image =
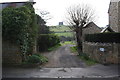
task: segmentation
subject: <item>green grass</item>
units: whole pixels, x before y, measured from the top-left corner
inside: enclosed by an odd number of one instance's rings
[[[66,42],[62,42],[59,44],[63,45],[72,44],[70,45],[75,45],[75,42],[71,41],[64,41]]]
[[[56,35],[61,36],[70,37],[74,37],[73,32],[64,32],[62,33],[55,33]]]
[[[67,31],[71,31],[71,29],[67,26],[51,26],[49,27],[50,31],[53,31],[56,35],[61,36],[70,37],[74,37],[74,36],[73,32],[64,32]],[[63,33],[58,33],[58,32],[62,32]]]
[[[76,53],[77,51],[77,46],[72,46],[74,47],[70,47],[70,49],[72,53]]]
[[[49,48],[48,47],[48,51],[52,51],[55,50],[61,46],[61,44],[59,44],[53,47]]]
[[[82,60],[89,66],[97,64],[97,61],[94,60],[88,57],[89,56],[84,53],[82,53],[79,55],[77,56]],[[71,52],[76,53],[77,53],[77,46],[72,46],[74,47],[70,47]]]
[[[97,64],[97,61],[94,60],[90,58],[84,53],[81,54],[83,55],[78,55],[78,57],[82,60],[89,66],[91,66]]]
[[[50,26],[49,29],[50,27],[50,31],[58,32],[67,31],[71,31],[69,27],[67,26]]]

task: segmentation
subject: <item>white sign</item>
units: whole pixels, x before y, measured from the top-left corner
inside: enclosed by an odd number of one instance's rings
[[[100,48],[100,51],[104,52],[106,50],[104,48]]]

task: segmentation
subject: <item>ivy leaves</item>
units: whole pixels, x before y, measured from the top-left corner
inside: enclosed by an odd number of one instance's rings
[[[35,16],[36,18],[33,6],[30,5],[32,4],[27,3],[29,4],[27,4],[24,6],[17,8],[12,7],[8,7],[2,10],[2,33],[3,33],[2,35],[4,40],[6,40],[15,44],[18,44],[20,47],[22,55],[24,55],[28,53],[28,51],[31,51],[31,53],[35,42],[35,38],[37,34],[37,25],[36,27],[37,22],[35,20]]]

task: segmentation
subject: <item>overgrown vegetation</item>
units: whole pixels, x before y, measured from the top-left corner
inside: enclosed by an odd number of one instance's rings
[[[20,52],[23,59],[24,62],[26,59],[26,55],[28,54],[32,54],[33,50],[33,48],[35,45],[35,40],[37,36],[37,32],[38,28],[37,30],[38,27],[36,21],[36,16],[34,10],[34,9],[31,3],[27,3],[26,5],[18,8],[10,7],[8,7],[2,10],[2,28],[3,26],[2,31],[3,40],[5,40],[15,44],[19,45],[21,52]]]
[[[33,54],[39,57],[40,59],[40,61],[42,64],[48,62],[48,59],[44,56],[40,54]]]
[[[116,43],[120,43],[120,33],[99,33],[95,34],[87,34],[85,37],[85,41],[91,42],[95,42],[106,43],[114,43],[114,42]]]
[[[41,64],[43,64],[49,61],[48,60],[45,56],[44,56],[40,54],[32,54],[34,55],[30,55],[26,58],[28,59],[22,63],[22,66],[27,67],[35,67]]]
[[[37,15],[36,14],[37,18],[38,30],[38,34],[49,34],[50,32],[49,28],[46,24],[45,20],[44,19],[43,20],[41,16]]]
[[[39,54],[40,55],[36,54],[38,55],[33,54],[35,50],[35,47],[36,45],[39,50],[39,51],[52,50],[58,46],[60,42],[59,37],[53,34],[49,34],[50,32],[49,28],[50,27],[46,26],[46,23],[42,17],[36,14],[35,13],[33,6],[33,4],[29,3],[24,4],[26,5],[17,8],[13,7],[8,7],[3,9],[2,12],[2,21],[3,19],[2,26],[2,34],[3,40],[8,41],[10,43],[14,44],[18,46],[20,50],[20,56],[21,54],[23,64],[32,64],[43,63],[49,61],[45,57]],[[36,44],[37,42],[37,46]]]
[[[50,49],[50,47],[53,47],[59,44],[60,42],[60,41],[59,37],[53,34],[41,34],[38,36],[38,40],[37,43],[38,41],[37,45],[39,48],[40,53],[42,51],[48,51],[46,50]]]
[[[28,56],[27,62],[30,63],[41,63],[40,58],[39,56],[35,55],[30,55],[32,56]]]

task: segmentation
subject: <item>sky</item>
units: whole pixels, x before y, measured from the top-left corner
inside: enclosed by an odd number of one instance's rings
[[[62,21],[65,22],[66,22],[66,18],[65,18],[67,10],[66,12],[66,10],[69,6],[77,4],[84,3],[90,5],[95,11],[96,18],[95,22],[99,27],[103,27],[107,25],[108,25],[108,11],[110,0],[33,0],[37,3],[33,6],[38,10],[35,12],[40,13],[38,12],[44,10],[50,12],[50,14],[52,17],[53,18],[47,21],[48,23],[46,24],[51,25],[58,25],[58,23]]]
[[[96,18],[95,21],[96,24],[100,27],[106,27],[104,26],[108,25],[108,11],[110,0],[34,0],[36,3],[34,6],[35,9],[37,14],[40,14],[40,11],[46,11],[50,13],[49,16],[50,14],[51,19],[47,20],[47,25],[58,25],[58,23],[64,21],[62,22],[66,22],[66,17],[65,17],[66,15],[67,10],[66,12],[66,10],[69,6],[77,4],[84,3],[90,5],[90,7],[92,7],[94,9]],[[2,2],[17,1],[28,1],[26,0],[2,0]]]

